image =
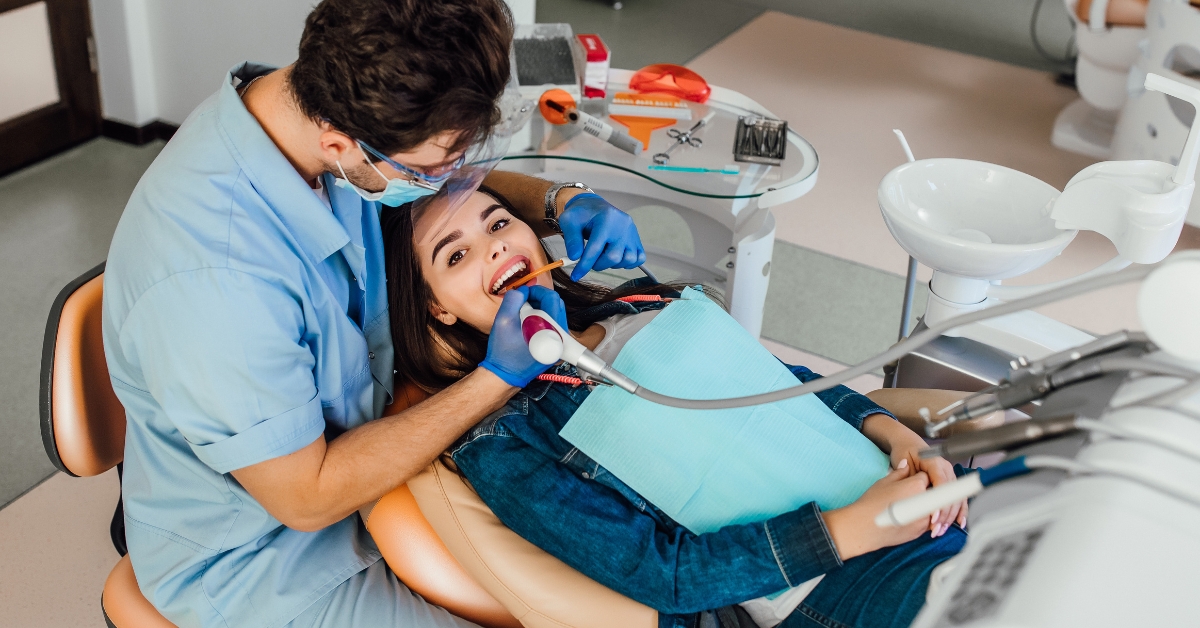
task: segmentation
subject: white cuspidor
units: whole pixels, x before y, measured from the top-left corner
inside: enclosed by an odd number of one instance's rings
[[[962,313],[1061,287],[1086,277],[1114,272],[1132,263],[1147,264],[1163,260],[1178,240],[1194,190],[1194,173],[1200,154],[1200,133],[1195,122],[1177,165],[1151,160],[1104,162],[1087,167],[1074,176],[1062,192],[1028,174],[993,164],[959,159],[925,159],[901,165],[883,177],[877,196],[885,222],[899,244],[918,261],[934,270],[924,322],[928,327]],[[1033,312],[1023,312],[965,326],[952,333],[1016,354],[1036,359],[1092,340],[1090,335]],[[1094,230],[1114,242],[1118,257],[1082,275],[1050,284],[1014,287],[1000,285],[1000,281],[1026,274],[1055,258],[1073,239],[1079,230]],[[1146,77],[1146,88],[1167,94],[1200,107],[1200,89],[1153,74]]]

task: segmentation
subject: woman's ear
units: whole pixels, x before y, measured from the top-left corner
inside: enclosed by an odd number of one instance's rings
[[[456,316],[442,308],[439,304],[434,303],[430,305],[430,311],[433,316],[443,324],[447,326],[453,326],[458,320]]]

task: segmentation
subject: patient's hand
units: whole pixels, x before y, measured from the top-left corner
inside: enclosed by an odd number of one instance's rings
[[[956,479],[952,464],[942,457],[922,459],[918,453],[928,446],[919,435],[892,418],[881,414],[870,415],[864,422],[863,433],[870,438],[883,451],[889,455],[893,469],[899,469],[901,461],[907,461],[907,468],[914,472],[923,472],[928,476],[930,484],[934,487]],[[944,534],[952,523],[957,521],[959,525],[965,527],[967,515],[967,503],[965,500],[947,509],[935,512],[928,521],[928,528],[934,538]]]
[[[924,472],[914,472],[906,460],[902,460],[899,467],[872,485],[858,500],[846,507],[822,513],[823,518],[840,556],[843,561],[875,550],[908,542],[921,536],[928,528],[927,522],[921,519],[905,526],[881,528],[875,524],[875,517],[894,502],[923,492],[928,486],[928,478]]]

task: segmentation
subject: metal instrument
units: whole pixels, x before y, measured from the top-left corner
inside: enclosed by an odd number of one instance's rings
[[[667,163],[670,159],[670,154],[677,148],[682,145],[686,145],[696,148],[702,147],[703,143],[702,139],[693,135],[702,128],[715,116],[715,112],[711,112],[686,131],[681,131],[677,129],[669,129],[667,132],[669,137],[676,141],[663,152],[653,155],[653,161],[657,164],[662,165]]]

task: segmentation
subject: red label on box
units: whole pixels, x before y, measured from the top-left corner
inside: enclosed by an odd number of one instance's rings
[[[608,59],[609,55],[609,50],[598,35],[592,34],[580,34],[576,36],[582,44],[586,52],[588,62],[602,62]]]

